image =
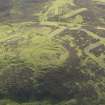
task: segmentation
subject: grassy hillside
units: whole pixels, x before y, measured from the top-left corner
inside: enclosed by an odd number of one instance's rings
[[[67,0],[61,1],[62,0],[37,1],[39,0],[31,1],[35,3],[35,8],[33,3],[31,4],[24,0],[22,1],[18,1],[18,6],[16,1],[14,0],[13,5],[10,12],[11,16],[7,20],[0,22],[0,105],[104,105],[105,103],[105,0]],[[23,6],[25,8],[22,10]],[[38,10],[38,12],[35,11]]]

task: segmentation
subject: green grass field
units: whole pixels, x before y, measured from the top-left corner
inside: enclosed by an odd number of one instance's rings
[[[21,0],[17,2],[14,0],[13,5],[10,11],[10,16],[5,17],[5,20],[1,18],[0,29],[0,105],[105,105],[105,1],[103,0],[56,0],[40,1],[40,3],[34,3],[26,5],[26,1],[21,1]]]

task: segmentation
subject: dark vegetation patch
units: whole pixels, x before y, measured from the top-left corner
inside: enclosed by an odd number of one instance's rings
[[[12,99],[18,102],[26,102],[32,100],[39,100],[41,101],[45,99],[51,100],[53,102],[59,102],[62,100],[66,100],[75,99],[79,102],[84,101],[82,100],[85,96],[85,98],[90,98],[97,99],[97,92],[95,89],[93,84],[89,83],[89,82],[92,78],[91,79],[91,75],[84,73],[79,69],[83,69],[80,66],[80,62],[81,61],[77,60],[76,65],[74,64],[76,59],[79,59],[75,52],[75,49],[72,53],[71,51],[71,54],[74,54],[71,59],[68,59],[64,65],[64,67],[58,67],[44,68],[44,73],[43,71],[36,74],[34,73],[32,68],[28,65],[17,60],[18,61],[16,64],[16,60],[13,64],[10,65],[1,73],[0,78],[0,94],[1,98],[5,97],[6,98]],[[68,51],[71,49],[73,50],[73,48],[70,48],[66,45],[65,47],[67,47]],[[78,65],[78,69],[77,67]]]
[[[32,68],[30,68],[25,65],[18,65],[14,64],[7,68],[8,69],[4,71],[0,76],[0,93],[5,96],[16,100],[29,100],[31,97],[33,90],[33,75],[34,75],[32,70],[30,69]]]

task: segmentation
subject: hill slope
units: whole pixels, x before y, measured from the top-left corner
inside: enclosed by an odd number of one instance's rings
[[[0,96],[1,98],[0,103],[5,105],[9,104],[18,105],[31,105],[29,104],[36,105],[66,105],[96,105],[105,104],[105,71],[105,34],[104,36],[105,30],[105,4],[104,0],[64,0],[66,1],[57,0],[49,1],[43,1],[44,3],[43,8],[38,5],[40,9],[38,13],[33,13],[34,8],[28,5],[31,13],[23,10],[23,12],[27,18],[27,15],[37,17],[37,19],[30,18],[27,20],[20,18],[22,20],[19,22],[16,20],[8,22],[2,22],[0,25]],[[12,9],[12,13],[16,13],[17,20],[19,15],[16,11],[17,7]],[[36,4],[40,1],[32,1]],[[26,4],[29,1],[24,1]],[[21,11],[21,8],[17,9]],[[16,3],[16,1],[13,2]]]

